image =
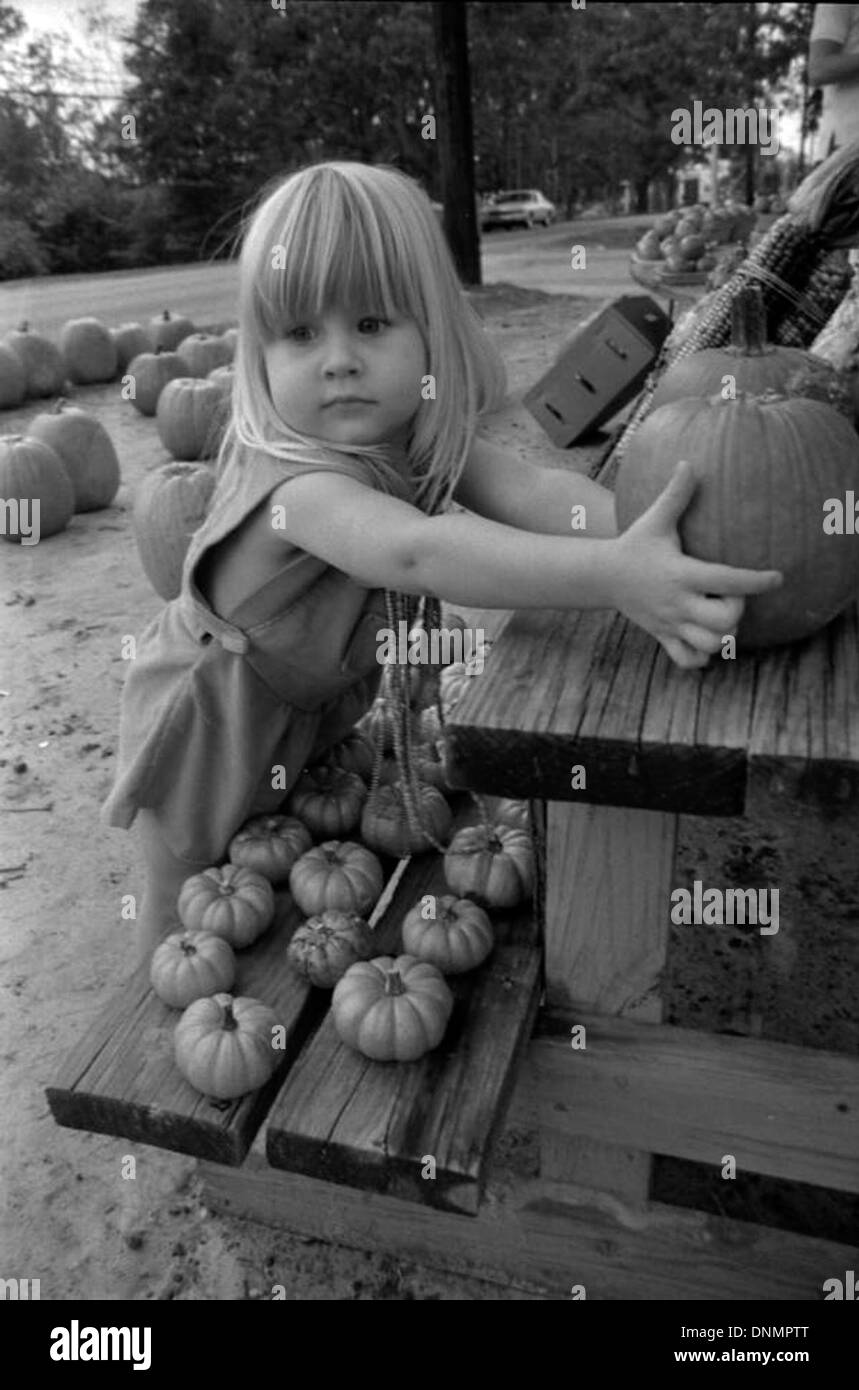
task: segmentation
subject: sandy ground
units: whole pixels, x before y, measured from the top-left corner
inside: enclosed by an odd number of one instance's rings
[[[212,1215],[202,1207],[192,1159],[119,1140],[57,1127],[43,1095],[59,1063],[132,967],[131,925],[120,918],[121,895],[141,891],[134,836],[100,827],[97,810],[111,786],[116,749],[123,635],[138,633],[160,607],[138,563],[130,526],[135,489],[146,472],[168,460],[151,421],[138,416],[114,385],[78,390],[78,402],[94,411],[112,434],[124,479],[112,508],[75,517],[66,532],[35,547],[3,546],[0,555],[0,738],[0,917],[3,923],[0,980],[0,1107],[7,1118],[0,1153],[0,1277],[41,1280],[41,1297],[68,1300],[224,1299],[269,1298],[272,1284],[284,1284],[288,1299],[522,1299],[526,1294],[320,1243],[301,1241],[260,1226]],[[508,287],[478,291],[478,303],[508,365],[512,396],[490,431],[499,442],[556,466],[564,462],[520,403],[522,391],[544,371],[592,303]],[[3,413],[2,431],[17,432],[45,407],[37,403]],[[123,1157],[136,1157],[136,1179],[122,1178]]]

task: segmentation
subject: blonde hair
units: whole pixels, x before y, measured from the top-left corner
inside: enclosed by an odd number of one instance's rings
[[[263,349],[291,325],[357,298],[388,316],[400,313],[416,321],[428,352],[426,372],[435,378],[436,399],[422,400],[413,421],[407,449],[417,505],[430,514],[444,509],[450,502],[470,449],[479,416],[502,405],[506,390],[505,366],[464,292],[429,198],[415,180],[392,167],[338,160],[307,166],[264,192],[244,236],[240,257],[239,322],[231,423],[219,456],[219,472],[244,448],[259,449],[286,460],[342,469],[344,455],[364,461],[386,491],[396,470],[390,446],[342,446],[298,433],[277,416],[269,392]]]

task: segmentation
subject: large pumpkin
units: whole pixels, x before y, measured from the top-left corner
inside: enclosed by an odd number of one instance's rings
[[[4,344],[0,344],[0,409],[15,407],[24,401],[26,394],[27,377],[23,364],[12,348]]]
[[[188,336],[178,345],[177,352],[185,364],[185,375],[193,377],[204,377],[217,368],[228,365],[232,360],[233,353],[229,345],[219,336],[198,332]]]
[[[380,862],[370,850],[354,842],[329,841],[310,850],[294,863],[289,878],[289,888],[296,904],[309,918],[328,910],[336,910],[365,916],[375,906],[383,890],[384,876]]]
[[[181,315],[172,315],[167,309],[153,318],[148,323],[148,332],[151,349],[156,352],[159,347],[170,351],[175,350],[184,339],[197,330],[189,318]]]
[[[332,999],[332,1018],[340,1040],[372,1059],[380,1061],[414,1061],[438,1045],[444,1035],[453,1007],[453,996],[440,971],[432,965],[405,954],[398,957],[381,957],[352,965],[336,985]]]
[[[65,465],[73,485],[75,497],[74,512],[85,512],[109,507],[116,495],[121,481],[120,468],[115,448],[105,428],[94,416],[60,398],[51,411],[38,415],[29,428],[29,434],[54,449]]]
[[[149,352],[150,346],[149,336],[141,323],[134,321],[128,321],[109,331],[117,352],[117,372],[122,373],[128,365],[135,357]]]
[[[732,302],[732,331],[730,344],[724,347],[703,349],[677,360],[667,368],[658,384],[650,408],[654,410],[667,403],[693,396],[705,397],[721,393],[726,386],[733,395],[743,392],[757,395],[772,390],[783,391],[790,380],[800,381],[799,373],[807,371],[816,364],[818,373],[827,375],[837,384],[838,374],[834,368],[800,348],[777,346],[766,341],[765,308],[760,289],[756,284],[742,287]],[[794,394],[806,393],[793,387]],[[733,385],[724,381],[729,377]]]
[[[624,531],[660,494],[681,458],[691,461],[700,482],[678,526],[684,552],[703,560],[756,569],[783,571],[784,583],[777,591],[747,598],[737,635],[738,647],[761,648],[801,639],[823,627],[859,593],[859,546],[854,535],[831,535],[824,532],[825,502],[859,488],[859,437],[846,419],[828,405],[813,400],[772,395],[759,397],[688,399],[668,404],[650,414],[632,435],[617,477],[615,500],[619,528]]]
[[[188,1082],[203,1094],[219,1100],[235,1099],[263,1085],[275,1071],[280,1055],[275,1047],[276,1033],[280,1026],[276,1014],[260,1000],[218,993],[208,998],[199,998],[189,1005],[176,1026],[174,1037],[174,1054],[177,1067]]]
[[[217,383],[204,379],[181,377],[167,383],[160,395],[156,409],[156,425],[162,442],[175,459],[192,460],[215,457],[223,435],[224,423],[224,388]]]
[[[5,540],[31,544],[64,530],[74,513],[74,489],[64,463],[53,449],[40,441],[16,435],[0,437],[0,496],[6,504],[6,516],[2,534]],[[17,502],[17,515],[13,515],[12,502]]]
[[[19,328],[8,333],[3,343],[16,354],[25,372],[27,396],[37,398],[58,394],[62,390],[66,375],[65,365],[59,348],[45,336],[30,329],[25,321]]]
[[[171,380],[186,376],[186,366],[177,353],[160,349],[153,353],[146,351],[133,358],[127,365],[126,376],[132,378],[133,392],[130,397],[135,408],[144,416],[154,416],[161,393]]]
[[[409,794],[401,781],[378,786],[365,804],[361,822],[361,837],[372,850],[398,858],[432,849],[432,839],[442,843],[446,840],[452,823],[452,812],[442,793],[434,786],[418,785],[419,801],[414,807],[414,818],[420,822],[420,829],[412,829],[406,810],[406,799]]]
[[[68,379],[75,383],[86,384],[111,381],[117,373],[118,357],[116,345],[107,327],[93,316],[68,321],[61,330],[59,344],[65,365]]]
[[[180,592],[183,566],[192,535],[203,522],[215,484],[214,473],[206,464],[173,462],[153,470],[144,477],[135,494],[132,521],[135,540],[144,572],[157,593],[166,600],[176,598]]]

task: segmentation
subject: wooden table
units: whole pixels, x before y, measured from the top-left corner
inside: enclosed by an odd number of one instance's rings
[[[602,1059],[582,1057],[571,1092],[581,1106],[581,1135],[543,1154],[543,1175],[644,1199],[653,1151],[718,1163],[727,1152],[757,1171],[859,1193],[859,1139],[854,1104],[844,1101],[845,1080],[859,1088],[859,928],[859,624],[855,608],[800,647],[712,662],[704,672],[679,670],[650,637],[615,613],[522,612],[509,616],[486,664],[452,714],[448,727],[451,767],[456,783],[487,794],[528,798],[545,806],[545,951],[547,1004],[568,1019],[602,1020]],[[689,1062],[689,1049],[677,1048],[678,1025],[699,1029],[706,1060],[696,1082],[715,1086],[712,1133],[700,1112],[692,1136],[680,1108],[655,1126],[631,1095],[618,1090],[616,1106],[588,1104],[587,1066],[606,1066],[605,1046],[622,1046],[628,1079],[631,1049],[639,1048],[639,1079],[652,1107],[668,1107],[671,1088]],[[705,887],[779,890],[779,930],[765,935],[759,927],[672,923],[672,892]],[[787,1137],[788,1113],[808,1104],[806,1142]],[[674,1090],[675,1105],[687,1104],[694,1087],[689,1072]],[[726,1062],[725,1046],[739,1035],[755,1044]],[[749,1118],[755,1086],[759,1121]]]

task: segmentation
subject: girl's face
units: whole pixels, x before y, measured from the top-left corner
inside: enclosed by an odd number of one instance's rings
[[[405,446],[409,426],[421,402],[421,380],[426,370],[426,353],[422,336],[416,322],[408,317],[383,318],[369,306],[357,306],[350,309],[327,309],[317,318],[289,325],[284,336],[266,347],[265,356],[272,401],[280,419],[299,432],[342,445],[396,444]],[[341,401],[344,397],[360,398],[351,402]]]

